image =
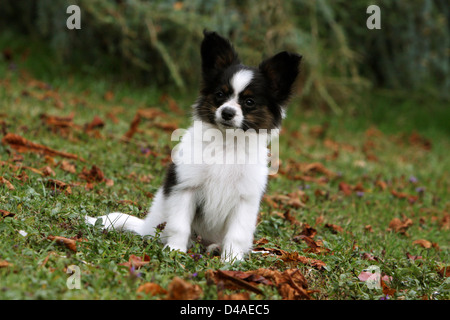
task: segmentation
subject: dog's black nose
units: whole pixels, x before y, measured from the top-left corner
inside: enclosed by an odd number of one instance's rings
[[[222,111],[221,115],[222,115],[223,120],[230,120],[235,116],[236,112],[235,110],[229,107],[225,107]]]

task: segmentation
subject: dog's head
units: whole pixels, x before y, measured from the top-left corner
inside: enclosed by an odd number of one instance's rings
[[[280,127],[285,104],[290,96],[293,84],[298,75],[301,56],[297,54],[286,52],[281,52],[264,61],[256,68],[246,66],[241,63],[237,54],[228,40],[213,32],[204,31],[204,41],[201,45],[202,71],[203,82],[200,97],[195,107],[195,114],[197,118],[222,128],[239,128],[244,130],[251,129],[274,129]]]

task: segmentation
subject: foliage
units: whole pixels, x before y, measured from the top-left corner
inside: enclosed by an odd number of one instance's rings
[[[301,95],[309,105],[327,106],[339,114],[344,104],[354,103],[371,85],[401,89],[427,90],[433,87],[432,93],[448,98],[450,82],[448,76],[449,10],[444,1],[420,0],[406,3],[381,0],[369,3],[380,5],[382,12],[382,30],[367,30],[366,25],[368,1],[346,1],[306,0],[284,1],[278,0],[240,1],[212,0],[208,1],[126,0],[111,1],[105,0],[42,0],[18,1],[3,1],[0,19],[2,28],[14,29],[51,44],[58,61],[93,74],[101,72],[118,74],[123,79],[162,86],[175,84],[180,90],[197,86],[199,79],[199,59],[198,48],[204,28],[217,31],[231,38],[246,63],[256,65],[262,58],[281,50],[299,51],[304,57],[303,76],[301,80]],[[70,3],[79,5],[82,12],[82,29],[75,31],[66,29],[66,8]]]
[[[222,263],[218,257],[207,253],[199,242],[187,254],[167,251],[157,239],[143,238],[133,234],[102,230],[85,223],[83,217],[118,211],[144,218],[157,189],[161,184],[173,144],[169,137],[174,127],[186,127],[190,121],[186,106],[193,102],[186,97],[177,98],[164,93],[88,77],[71,77],[47,82],[32,76],[24,69],[0,62],[0,93],[2,142],[0,148],[0,299],[267,299],[449,299],[449,199],[448,123],[449,109],[432,102],[441,113],[437,116],[417,107],[414,100],[390,97],[384,94],[365,100],[371,107],[362,112],[332,117],[310,110],[306,112],[298,108],[298,100],[292,101],[280,138],[281,165],[278,174],[270,177],[268,188],[261,206],[254,247],[260,251],[239,264]],[[362,277],[364,270],[374,266],[380,269],[386,285],[371,289]],[[67,287],[70,266],[78,266],[80,273],[80,289]],[[29,63],[40,64],[41,58],[31,55]]]

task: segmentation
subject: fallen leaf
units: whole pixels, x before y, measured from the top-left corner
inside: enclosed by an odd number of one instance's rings
[[[53,190],[58,190],[63,192],[67,195],[72,193],[71,186],[68,184],[62,181],[54,179],[48,179],[45,185]]]
[[[385,295],[393,296],[395,294],[396,290],[396,289],[391,288],[387,285],[383,279],[381,279],[381,285],[384,296]]]
[[[255,286],[259,283],[268,284],[273,284],[268,280],[260,275],[256,275],[250,271],[245,272],[241,271],[219,270],[212,272],[207,274],[208,277],[216,282],[216,284],[220,283],[220,285],[228,289],[234,290],[241,289],[247,290],[253,292],[257,294],[263,294],[262,290]]]
[[[340,233],[344,231],[342,227],[335,224],[327,224],[329,223],[325,224],[325,227],[329,229],[335,234]]]
[[[413,132],[410,136],[409,139],[410,144],[414,146],[416,146],[428,151],[431,150],[432,146],[432,144],[430,140],[423,137],[418,133],[417,132]]]
[[[311,253],[322,254],[331,252],[330,251],[330,249],[323,247],[323,245],[321,241],[315,241],[311,238],[307,236],[301,234],[301,235],[296,236],[292,239],[295,241],[303,240],[301,241],[305,241],[309,248],[303,250],[304,252]]]
[[[352,194],[352,187],[348,184],[344,182],[340,182],[339,185],[339,190],[343,192],[344,194],[344,195],[348,196]]]
[[[137,293],[141,293],[149,294],[152,296],[164,294],[167,294],[167,291],[158,284],[150,282],[148,282],[139,286],[137,290]]]
[[[75,252],[77,252],[76,244],[76,240],[70,239],[64,237],[58,236],[54,236],[50,235],[46,238],[57,243],[62,244],[72,251]]]
[[[413,244],[415,244],[419,245],[424,248],[427,249],[431,248],[433,244],[429,241],[424,239],[419,239],[414,241],[413,240]]]
[[[314,238],[318,231],[309,225],[310,224],[304,223],[302,228],[302,232],[301,230],[300,235],[302,235],[312,238],[310,239]]]
[[[318,270],[322,270],[326,265],[323,261],[316,259],[306,257],[299,255],[299,253],[295,251],[293,252],[286,252],[280,256],[280,259],[288,263],[292,262],[299,263],[306,265],[308,265]],[[327,248],[323,248],[321,249],[325,249]]]
[[[4,184],[9,190],[15,190],[15,188],[11,183],[11,182],[7,180],[7,179],[2,176],[0,176],[0,184]]]
[[[119,265],[129,267],[127,268],[133,269],[131,268],[138,269],[145,265],[149,263],[150,259],[151,258],[147,255],[144,256],[144,259],[141,257],[131,254],[127,262],[119,263]]]
[[[76,169],[75,165],[66,160],[63,160],[57,164],[62,170],[71,173],[76,173]]]
[[[12,217],[16,215],[15,214],[5,210],[0,209],[0,213],[2,218],[8,217]]]
[[[192,284],[178,277],[174,277],[168,287],[168,292],[165,298],[167,300],[195,300],[199,298],[202,294],[202,290],[200,286],[195,284]]]
[[[24,138],[18,135],[11,133],[7,133],[2,139],[2,144],[8,144],[12,148],[17,151],[23,153],[27,152],[31,152],[43,154],[51,156],[59,156],[72,159],[79,160],[84,162],[84,159],[74,154],[59,151],[55,150],[43,145],[31,142]]]
[[[114,92],[110,91],[106,91],[104,95],[104,99],[109,102],[110,100],[111,102],[114,98]]]
[[[250,293],[246,291],[244,292],[235,293],[231,294],[224,294],[223,291],[219,291],[218,294],[218,300],[250,300]]]
[[[407,235],[406,231],[413,223],[413,221],[411,219],[404,217],[403,221],[398,218],[395,218],[390,221],[388,230],[392,230],[396,232],[396,233],[400,233],[406,235]]]
[[[442,267],[442,268],[438,270],[438,272],[441,276],[442,277],[450,277],[450,266],[446,266]]]
[[[86,124],[84,128],[85,132],[89,132],[93,130],[98,128],[102,128],[105,124],[103,120],[97,116],[94,116],[93,120],[89,123]]]
[[[254,271],[255,273],[260,275],[274,283],[284,300],[312,300],[310,293],[314,291],[308,291],[308,285],[306,279],[300,271],[299,269],[288,269],[282,272],[275,270],[263,269],[259,269]]]
[[[406,254],[407,258],[413,261],[423,259],[422,256],[417,256],[411,255],[411,254],[407,252]]]
[[[12,264],[5,260],[0,260],[0,268],[3,268],[12,266]]]

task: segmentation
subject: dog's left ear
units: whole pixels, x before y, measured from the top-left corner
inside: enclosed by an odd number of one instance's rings
[[[204,39],[201,45],[202,66],[203,76],[206,83],[213,80],[218,75],[231,65],[240,63],[238,56],[229,41],[215,32],[211,32],[204,30]]]
[[[259,66],[259,68],[268,81],[271,90],[273,95],[279,102],[279,104],[283,104],[289,97],[291,93],[291,88],[299,73],[299,69],[302,56],[294,53],[283,51],[264,61]]]

